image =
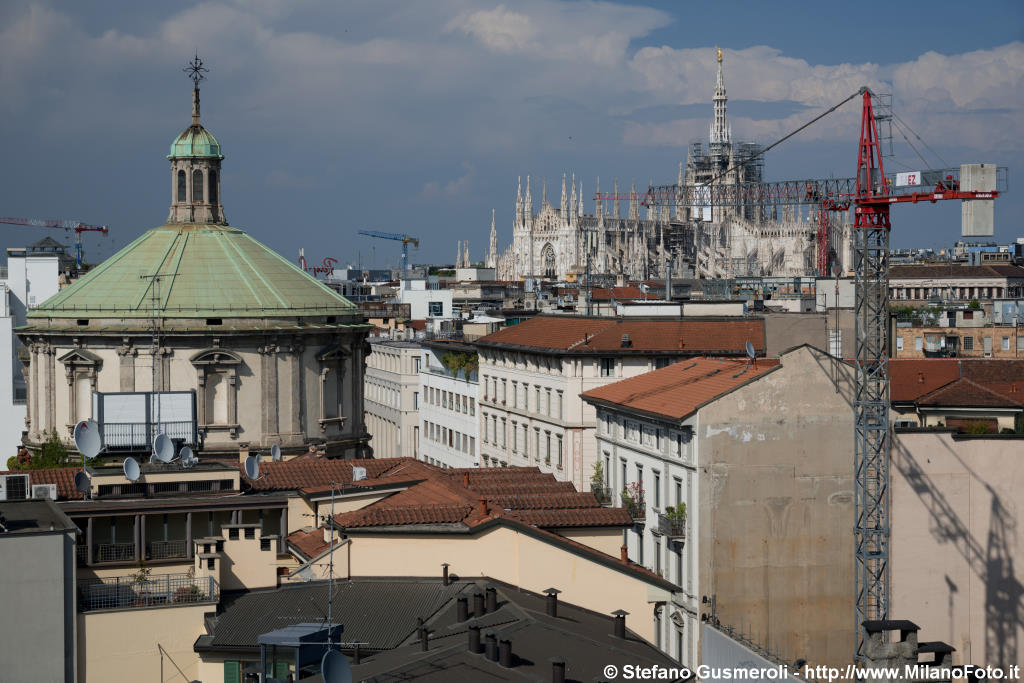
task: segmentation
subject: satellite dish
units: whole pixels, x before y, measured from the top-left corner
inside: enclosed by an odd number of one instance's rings
[[[328,650],[324,655],[321,662],[321,675],[325,683],[351,683],[353,679],[349,661],[347,657],[337,650]]]
[[[99,453],[102,447],[102,442],[98,424],[92,420],[85,420],[78,423],[75,428],[73,434],[75,444],[79,451],[85,459],[92,459]]]
[[[281,461],[281,450],[279,445],[275,444],[271,448],[271,457],[272,461]]]
[[[755,359],[756,353],[755,349],[752,343],[748,340],[746,343],[746,354],[751,360]]]
[[[153,452],[161,462],[170,462],[174,456],[174,446],[170,439],[165,434],[161,433],[156,436],[153,442]]]
[[[89,494],[91,489],[91,485],[89,477],[85,472],[77,472],[74,478],[74,485],[77,490],[85,495]]]
[[[179,452],[179,456],[182,462],[186,466],[191,466],[194,462],[194,457],[191,448],[185,445]]]
[[[353,481],[358,481],[365,480],[367,476],[366,468],[362,467],[354,466],[352,469],[352,477]]]
[[[133,482],[137,481],[141,473],[140,467],[137,461],[132,458],[126,458],[123,464],[123,469],[125,477],[130,481]]]
[[[159,460],[157,457],[155,453],[152,453],[149,460],[150,464],[155,464],[159,462]]]
[[[249,455],[244,462],[244,470],[246,475],[249,479],[254,481],[259,478],[259,463],[258,458],[254,455]]]

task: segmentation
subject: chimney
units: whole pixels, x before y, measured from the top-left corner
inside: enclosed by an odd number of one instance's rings
[[[625,617],[630,613],[620,609],[613,612],[614,618],[614,636],[621,639],[625,639],[626,637]]]
[[[623,563],[628,563],[628,548],[626,544],[622,544],[620,548],[620,558]]]
[[[486,516],[488,511],[487,508],[487,504],[486,499],[482,497],[478,499],[477,507],[477,511],[481,516]]]
[[[558,606],[557,594],[562,592],[555,588],[549,588],[544,591],[546,595],[546,611],[547,615],[553,618],[557,618],[557,604]]]
[[[464,472],[463,475],[463,485],[468,488],[470,485],[470,481],[469,474],[468,472]]]
[[[420,635],[421,651],[429,651],[429,630],[425,627],[420,627]]]
[[[495,632],[488,632],[485,636],[485,655],[488,660],[496,662],[498,659],[498,650]]]
[[[494,612],[498,610],[497,603],[496,590],[494,586],[487,586],[485,596],[486,594],[486,612]]]
[[[468,648],[471,653],[480,654],[484,651],[480,636],[480,627],[476,624],[469,626],[468,630],[469,638]]]
[[[473,596],[473,615],[478,618],[486,614],[484,596],[481,592],[476,592]]]
[[[442,577],[444,586],[448,586],[450,584],[449,573],[449,563],[442,563],[443,573]]]
[[[512,653],[510,640],[506,639],[500,640],[498,645],[499,655],[498,661],[501,666],[507,668],[512,668]]]
[[[554,657],[549,660],[552,662],[552,683],[565,683],[565,679],[566,663],[564,659],[560,657]]]
[[[457,599],[457,621],[461,623],[468,620],[468,600],[466,596],[459,596]]]
[[[361,644],[357,643],[353,645],[353,653],[352,664],[357,665],[361,663],[360,649],[360,645]]]
[[[919,372],[918,375],[918,382],[922,384],[924,383],[924,376],[923,372]]]

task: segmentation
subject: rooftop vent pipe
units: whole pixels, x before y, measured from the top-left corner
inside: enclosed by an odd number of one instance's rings
[[[488,586],[486,589],[486,612],[492,612],[497,611],[497,603],[496,590],[494,586]]]
[[[512,653],[510,640],[506,639],[500,640],[498,645],[499,653],[498,661],[501,666],[507,668],[512,668]]]
[[[420,636],[421,650],[426,652],[429,648],[429,630],[425,627],[420,627]]]
[[[621,639],[625,639],[626,637],[625,617],[629,614],[628,612],[620,609],[613,612],[614,618],[614,636]]]
[[[485,655],[488,660],[495,662],[498,660],[498,650],[495,632],[488,632],[485,636]]]
[[[547,615],[553,618],[557,618],[557,611],[558,601],[557,596],[561,591],[555,588],[550,588],[543,591],[546,595],[546,611]]]
[[[468,620],[468,598],[465,596],[461,596],[457,598],[457,621],[461,623]]]
[[[480,626],[475,624],[468,627],[468,648],[471,653],[480,654],[484,651],[480,636]]]
[[[550,660],[552,663],[552,683],[565,683],[565,677],[566,663],[564,659],[560,657],[555,657]]]
[[[484,596],[481,592],[476,592],[473,596],[473,613],[475,617],[480,617],[486,614]]]
[[[448,586],[450,584],[449,573],[449,563],[442,563],[443,572],[442,577],[444,586]]]

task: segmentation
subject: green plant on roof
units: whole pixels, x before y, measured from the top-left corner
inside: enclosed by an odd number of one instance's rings
[[[69,455],[66,447],[55,430],[51,430],[47,435],[46,440],[35,454],[22,461],[16,456],[9,458],[6,465],[9,470],[23,469],[47,469],[63,467],[69,465]]]
[[[464,379],[469,380],[471,374],[477,371],[479,364],[478,356],[473,353],[454,351],[448,351],[441,356],[441,361],[443,365],[451,374],[453,378],[458,378],[461,370]]]
[[[686,503],[681,502],[674,506],[670,505],[665,508],[665,516],[673,520],[685,521],[687,513]]]

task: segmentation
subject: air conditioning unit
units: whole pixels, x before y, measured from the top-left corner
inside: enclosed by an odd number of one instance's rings
[[[57,484],[36,484],[32,486],[32,500],[39,500],[48,499],[53,501],[57,500]]]
[[[28,499],[30,488],[29,475],[25,474],[20,474],[16,475],[10,475],[0,476],[0,500],[6,501],[23,500]]]

